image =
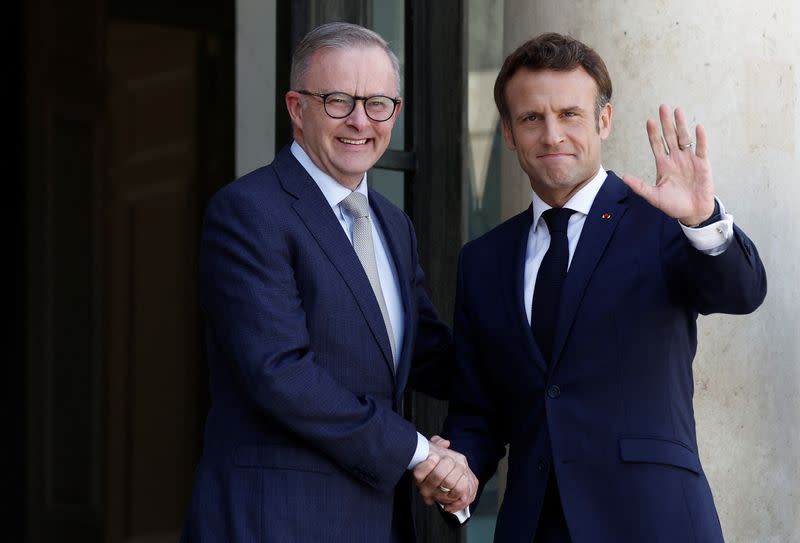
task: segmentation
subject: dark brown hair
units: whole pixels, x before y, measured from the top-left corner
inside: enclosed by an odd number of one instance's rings
[[[610,102],[612,94],[612,84],[605,63],[596,51],[574,38],[556,33],[545,33],[531,39],[519,47],[506,58],[494,84],[494,97],[500,116],[507,122],[511,121],[505,94],[506,84],[520,68],[536,71],[541,70],[568,71],[581,67],[595,80],[598,90],[595,111],[596,118],[605,105]]]

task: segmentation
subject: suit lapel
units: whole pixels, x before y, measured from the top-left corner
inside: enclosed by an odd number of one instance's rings
[[[290,152],[287,146],[280,152],[273,165],[284,189],[296,197],[293,207],[330,261],[340,274],[356,301],[370,330],[379,346],[393,376],[394,368],[389,341],[380,310],[365,272],[354,250],[333,211],[317,185]]]
[[[610,170],[608,176],[597,195],[587,216],[564,284],[553,346],[553,368],[557,364],[581,302],[586,287],[618,224],[627,210],[627,205],[624,201],[628,194],[628,187]]]
[[[504,254],[500,254],[498,260],[501,266],[500,280],[504,285],[504,295],[505,303],[511,314],[511,321],[523,343],[529,358],[534,360],[536,364],[542,371],[546,371],[547,365],[542,354],[534,340],[529,322],[527,318],[527,310],[525,306],[524,283],[524,274],[528,240],[533,216],[532,205],[527,210],[516,217],[511,233],[509,252],[514,258],[506,258]]]

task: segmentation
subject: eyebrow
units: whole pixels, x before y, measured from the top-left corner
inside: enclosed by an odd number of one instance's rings
[[[556,112],[560,114],[569,111],[576,111],[583,112],[587,110],[579,105],[572,105],[559,108]],[[519,113],[514,119],[520,120],[530,115],[541,115],[541,112],[533,109],[529,109]]]
[[[587,111],[582,107],[576,104],[577,105],[574,105],[563,107],[557,110],[558,114],[564,113],[569,111],[578,112],[582,112]]]

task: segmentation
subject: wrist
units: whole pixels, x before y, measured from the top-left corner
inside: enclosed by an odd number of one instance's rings
[[[713,208],[709,214],[698,217],[692,217],[678,220],[685,226],[691,228],[697,228],[705,226],[712,223],[721,218],[721,214],[719,204],[715,197]]]

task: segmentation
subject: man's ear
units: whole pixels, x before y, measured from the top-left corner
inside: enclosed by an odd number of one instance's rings
[[[598,130],[601,140],[604,140],[608,138],[611,132],[613,111],[612,105],[608,102],[601,110],[598,119]]]
[[[515,150],[516,146],[513,133],[511,129],[508,125],[506,119],[501,119],[503,138],[507,147],[511,150]]]
[[[285,96],[285,103],[292,122],[294,126],[302,129],[302,119],[303,109],[302,98],[300,94],[294,91],[288,91]]]

